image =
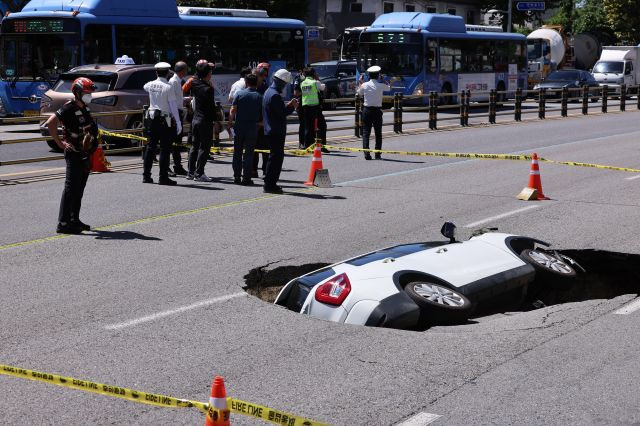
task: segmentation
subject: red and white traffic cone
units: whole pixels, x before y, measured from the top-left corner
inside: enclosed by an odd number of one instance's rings
[[[323,169],[322,156],[321,150],[322,144],[318,142],[313,152],[313,156],[310,168],[310,170],[307,182],[303,184],[307,186],[313,186],[315,177],[317,170]]]
[[[213,381],[212,386],[208,412],[205,421],[205,426],[230,426],[230,411],[227,404],[226,392],[224,383],[224,379],[220,376],[216,376]]]
[[[541,180],[538,157],[536,153],[533,153],[532,160],[529,177],[528,185],[520,194],[518,198],[525,200],[549,200],[550,198],[546,197],[543,193],[542,187]],[[537,198],[533,195],[531,190],[535,190],[536,195],[537,193]]]

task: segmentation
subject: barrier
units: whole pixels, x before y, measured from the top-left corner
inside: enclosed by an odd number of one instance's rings
[[[145,392],[122,387],[84,380],[71,377],[31,370],[8,365],[0,364],[0,374],[13,377],[51,384],[58,386],[125,400],[137,403],[166,408],[194,408],[206,415],[211,408],[209,403],[177,398],[159,394]],[[300,416],[244,401],[227,396],[227,403],[232,413],[253,417],[281,425],[300,426],[327,426],[327,424],[311,420]]]

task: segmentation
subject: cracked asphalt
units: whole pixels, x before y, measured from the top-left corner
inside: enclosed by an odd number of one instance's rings
[[[52,239],[62,181],[56,180],[0,187],[0,251],[2,308],[0,312],[0,363],[205,402],[213,375],[224,376],[230,396],[337,425],[399,424],[425,412],[440,415],[433,424],[632,424],[640,422],[638,398],[640,311],[620,316],[614,312],[637,297],[632,286],[610,295],[560,303],[527,312],[496,311],[463,325],[434,327],[424,332],[346,326],[312,319],[242,294],[247,273],[266,264],[267,271],[316,263],[330,263],[393,244],[441,239],[439,228],[446,219],[456,222],[462,238],[470,236],[472,222],[549,241],[555,248],[640,254],[636,233],[640,226],[640,181],[632,173],[541,164],[544,193],[553,199],[523,212],[522,208],[533,204],[514,199],[528,181],[529,163],[384,155],[386,161],[367,161],[354,153],[333,153],[322,158],[336,187],[310,190],[302,185],[308,173],[309,158],[286,157],[282,177],[287,195],[265,197],[260,187],[233,186],[228,156],[207,165],[207,174],[216,178],[212,184],[194,185],[180,179],[177,188],[141,184],[140,169],[90,176],[83,207],[83,220],[101,229],[97,233]],[[536,152],[546,158],[640,168],[638,111],[624,113],[387,137],[383,147],[396,150],[496,153]],[[156,408],[0,375],[2,424],[76,425],[197,424],[203,420],[196,410]],[[253,420],[233,414],[233,424],[256,424]],[[6,173],[21,171],[14,165]]]

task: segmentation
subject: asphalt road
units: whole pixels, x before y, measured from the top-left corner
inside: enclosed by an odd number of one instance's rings
[[[213,374],[225,376],[228,395],[334,424],[448,424],[632,424],[640,421],[637,393],[640,312],[618,315],[613,312],[632,301],[636,294],[559,304],[527,312],[497,313],[458,327],[434,327],[422,333],[339,325],[307,318],[242,294],[245,274],[257,266],[273,267],[336,261],[392,244],[443,238],[438,233],[443,220],[454,220],[463,239],[476,227],[497,226],[501,231],[538,237],[564,249],[596,249],[640,254],[635,233],[639,226],[640,174],[541,163],[543,190],[552,201],[524,203],[514,197],[527,184],[529,165],[525,162],[385,155],[383,161],[364,161],[361,154],[343,152],[322,157],[336,186],[328,189],[305,189],[310,158],[286,157],[283,177],[285,196],[264,195],[260,188],[231,185],[229,158],[222,156],[207,165],[207,173],[217,179],[212,184],[196,184],[180,179],[177,188],[141,184],[140,169],[91,176],[83,204],[83,220],[103,230],[81,236],[53,238],[62,179],[1,186],[0,265],[3,308],[0,312],[0,363],[206,402]],[[384,148],[397,150],[496,153],[537,153],[545,158],[640,168],[638,111],[624,113],[476,127],[385,138]],[[6,424],[198,424],[203,418],[196,410],[160,409],[0,375],[0,411]],[[233,415],[235,424],[253,424],[253,420]],[[12,166],[9,174],[28,170]]]

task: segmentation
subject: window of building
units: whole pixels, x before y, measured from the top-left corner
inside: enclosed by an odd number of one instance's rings
[[[350,6],[350,12],[357,13],[361,13],[362,11],[362,3],[351,3]]]
[[[415,12],[416,10],[416,8],[414,4],[406,4],[405,7],[405,11],[408,12]]]
[[[467,24],[472,25],[476,24],[475,19],[475,11],[471,10],[469,10],[467,11],[466,22]]]
[[[429,13],[437,13],[437,8],[434,6],[427,6],[426,8],[426,12]]]
[[[447,11],[448,14],[452,15],[456,15],[456,8],[448,8]]]
[[[392,13],[394,10],[394,3],[388,2],[384,2],[383,5],[383,13]]]

